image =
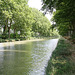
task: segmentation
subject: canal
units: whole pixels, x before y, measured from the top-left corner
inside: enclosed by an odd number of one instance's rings
[[[49,39],[51,40],[36,41],[24,42],[26,43],[22,42],[16,43],[16,44],[12,42],[8,44],[7,42],[7,44],[3,43],[0,43],[0,75],[45,75],[45,67],[47,66],[48,60],[49,60],[51,55],[53,51],[56,47],[57,45],[58,39]]]

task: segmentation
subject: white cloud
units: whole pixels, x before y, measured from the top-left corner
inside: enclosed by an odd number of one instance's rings
[[[29,0],[28,5],[33,8],[38,8],[36,9],[40,10],[42,6],[41,4],[42,4],[41,0]]]
[[[39,10],[42,8],[42,4],[41,0],[29,0],[28,4],[29,6],[30,7],[35,8]],[[53,15],[48,14],[44,15],[50,20],[52,16]]]

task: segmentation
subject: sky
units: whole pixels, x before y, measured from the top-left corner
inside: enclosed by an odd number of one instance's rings
[[[41,0],[29,0],[28,5],[33,8],[38,8],[36,9],[40,10],[42,6],[41,4],[42,4]]]
[[[28,7],[36,8],[36,9],[40,10],[42,6],[42,4],[41,0],[29,0],[28,5],[30,6]],[[50,20],[52,17],[52,15],[48,14],[44,15]]]

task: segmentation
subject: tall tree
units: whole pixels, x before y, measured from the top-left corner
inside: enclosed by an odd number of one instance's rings
[[[74,10],[75,6],[75,0],[42,0],[43,2],[43,9],[46,9],[47,12],[48,10],[52,12],[55,7],[56,11],[56,14],[54,16],[54,20],[56,21],[58,28],[60,26],[61,29],[63,27],[63,29],[66,28],[67,25],[69,27],[66,29],[67,31],[72,30],[73,31],[72,35],[75,35],[75,17],[74,19],[75,15],[74,12],[75,14],[75,8]],[[61,32],[60,29],[59,32]],[[64,25],[66,26],[62,26],[63,25]]]
[[[29,8],[29,6],[27,4],[28,0],[0,0],[0,8],[1,6],[0,11],[1,9],[0,14],[1,12],[0,17],[0,23],[3,27],[3,31],[4,29],[3,33],[5,36],[8,32],[8,36],[10,39],[10,29],[13,28],[14,28],[14,33],[16,33],[16,31],[21,31],[21,34],[23,32],[27,32],[27,29],[28,31],[30,27],[31,29],[31,24],[32,20],[31,22],[32,19],[31,8]]]
[[[50,36],[50,30],[49,30],[51,25],[49,20],[45,17],[45,15],[41,13],[41,12],[34,8],[32,10],[34,18],[33,17],[34,21],[32,25],[32,30],[36,33],[38,33],[42,36]]]

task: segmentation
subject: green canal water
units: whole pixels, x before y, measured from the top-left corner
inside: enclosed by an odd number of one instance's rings
[[[37,41],[32,41],[25,43],[24,42],[22,43],[19,42],[19,45],[18,43],[16,44],[11,42],[11,43],[8,44],[10,45],[6,45],[2,43],[0,43],[0,75],[45,75],[45,67],[47,66],[48,60],[49,60],[51,55],[57,44],[58,40],[59,39],[50,39],[52,40]]]

